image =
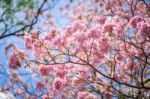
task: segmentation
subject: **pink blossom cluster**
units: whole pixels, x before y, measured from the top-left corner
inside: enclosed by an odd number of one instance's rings
[[[37,82],[36,86],[36,90],[44,88],[44,84],[41,82]]]
[[[62,29],[52,28],[49,31],[42,35],[39,35],[38,32],[34,31],[30,34],[25,35],[25,44],[26,48],[32,51],[34,55],[35,63],[39,68],[39,72],[45,80],[44,83],[37,83],[37,89],[40,89],[44,87],[44,84],[50,86],[45,90],[54,98],[56,94],[62,97],[71,97],[73,96],[78,99],[96,99],[94,93],[101,93],[105,95],[109,99],[111,94],[112,96],[115,91],[118,96],[118,91],[123,93],[123,96],[129,93],[133,93],[133,94],[141,92],[146,93],[142,90],[150,87],[144,86],[144,81],[149,80],[146,76],[149,71],[147,67],[150,61],[149,56],[150,50],[150,23],[148,15],[145,11],[147,11],[146,5],[139,0],[140,4],[134,0],[95,0],[94,6],[95,5],[99,7],[99,4],[102,9],[97,9],[89,3],[82,5],[83,1],[73,6],[74,10],[68,9],[71,14],[67,16],[72,22]],[[15,57],[15,61],[9,63],[11,68],[21,64],[17,54],[10,56],[10,61],[12,61],[11,57]],[[129,7],[132,4],[131,10],[122,8],[125,2],[126,2]],[[115,84],[118,84],[119,90],[113,88]],[[131,92],[129,89],[135,88],[134,92]],[[144,7],[142,11],[140,7]],[[100,12],[104,12],[102,16]],[[44,95],[43,97],[49,97]],[[91,88],[93,90],[88,90]]]
[[[130,26],[133,26],[131,27],[135,28],[137,27],[137,23],[143,21],[143,20],[142,16],[134,16],[136,17],[132,17],[129,22]]]
[[[44,55],[42,56],[48,55],[49,59],[54,62],[54,66],[41,65],[39,70],[40,74],[46,76],[53,75],[52,88],[53,92],[63,91],[67,93],[68,92],[71,85],[76,86],[75,88],[81,91],[85,90],[84,86],[86,85],[86,81],[90,79],[95,79],[99,78],[100,79],[97,74],[94,78],[91,78],[92,71],[93,70],[89,71],[91,68],[89,65],[88,68],[89,70],[86,70],[86,72],[78,70],[73,71],[78,74],[75,76],[67,76],[72,74],[71,72],[73,68],[69,69],[66,65],[56,65],[57,63],[56,61],[60,54],[68,54],[67,52],[67,48],[72,50],[68,51],[73,55],[75,54],[73,63],[77,63],[85,64],[89,63],[89,64],[93,65],[93,67],[97,69],[100,68],[97,66],[104,64],[107,66],[106,71],[108,71],[114,66],[119,70],[122,72],[113,71],[113,73],[111,72],[103,72],[107,75],[111,75],[111,77],[115,80],[119,80],[125,83],[126,83],[130,82],[131,78],[127,75],[125,75],[131,71],[129,70],[132,70],[136,72],[140,69],[140,65],[137,60],[132,60],[133,56],[138,57],[140,56],[141,49],[137,49],[134,45],[136,42],[133,40],[139,41],[139,43],[141,38],[138,33],[132,34],[128,37],[132,40],[130,41],[124,41],[126,40],[122,38],[126,36],[126,32],[125,34],[124,30],[127,26],[136,27],[134,26],[139,27],[138,30],[141,33],[148,33],[147,29],[141,29],[144,28],[148,28],[149,24],[147,23],[146,22],[146,26],[142,25],[135,25],[141,23],[143,19],[139,17],[135,16],[135,18],[131,18],[129,22],[125,21],[126,23],[127,24],[123,24],[121,20],[118,19],[118,15],[111,18],[113,19],[105,18],[105,22],[100,23],[96,23],[96,27],[95,25],[95,21],[92,21],[90,27],[86,26],[90,24],[85,24],[82,20],[73,22],[72,24],[67,26],[68,27],[63,30],[55,30],[53,29],[48,32],[44,35],[38,37],[38,39],[32,38],[31,39],[36,41],[32,44],[35,45],[37,44],[36,49],[30,49],[35,53],[39,53],[39,52]],[[45,52],[45,47],[48,49],[55,49],[56,51],[54,55],[50,56],[49,57],[49,53],[52,54],[49,50],[49,52]],[[99,88],[98,90],[103,93],[107,94],[107,91]],[[40,45],[42,40],[45,44]],[[106,81],[102,81],[102,83],[107,83]],[[54,60],[51,58],[55,56]],[[89,73],[90,74],[85,73],[88,71]],[[72,64],[72,65],[74,66],[76,65]],[[148,44],[147,47],[149,46]]]
[[[50,70],[48,69],[50,68],[45,65],[41,65],[39,71],[41,75],[46,76],[48,75]]]
[[[35,57],[39,58],[43,56],[44,55],[46,50],[43,45],[45,44],[42,39],[40,40],[38,40],[39,36],[39,31],[32,31],[32,33],[30,34],[26,34],[24,37],[25,43],[25,47],[28,49],[32,50],[35,56]]]
[[[21,60],[25,59],[26,57],[26,55],[24,51],[20,50],[14,50],[16,51],[12,52],[9,58],[8,64],[10,68],[15,69],[19,68],[21,65]]]
[[[149,20],[150,18],[145,18],[142,16],[135,16],[131,18],[129,22],[129,26],[130,26],[137,29],[138,32],[140,33],[141,37],[149,37],[150,35],[150,25]]]
[[[74,87],[74,89],[82,91],[85,88],[83,87],[85,83],[84,80],[88,79],[91,76],[88,73],[89,69],[85,67],[81,67],[78,65],[75,66],[71,65],[73,66],[67,65],[54,65],[56,66],[48,65],[40,65],[39,70],[40,74],[44,76],[49,77],[49,76],[52,77],[51,94],[54,95],[58,92],[62,92],[63,91],[67,93],[71,96],[72,94],[70,93],[70,89],[68,88],[73,87]],[[36,86],[36,89],[39,89],[44,88],[44,83],[38,82]],[[93,96],[92,94],[91,98]],[[63,95],[62,96],[63,98]]]
[[[38,39],[39,34],[38,31],[33,31],[31,35],[29,34],[27,34],[24,36],[25,40],[25,47],[28,49],[32,49],[33,47],[33,45],[32,44],[37,41],[35,40]]]
[[[98,15],[94,17],[93,20],[98,23],[103,24],[105,23],[106,18],[104,16],[100,16]]]
[[[78,92],[78,95],[77,99],[96,99],[96,97],[92,94],[89,92],[84,91],[82,92]]]

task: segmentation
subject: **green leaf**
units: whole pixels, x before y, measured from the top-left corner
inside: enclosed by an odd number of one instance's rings
[[[124,99],[124,97],[120,94],[118,94],[118,99]]]
[[[29,8],[33,8],[34,7],[34,3],[35,2],[32,1],[28,2],[28,6]]]
[[[149,87],[150,87],[150,81],[148,81],[148,82],[144,84],[144,86]]]
[[[26,3],[25,0],[22,0],[18,2],[17,5],[18,8],[25,7]]]
[[[19,21],[18,20],[17,25],[24,25],[24,22],[23,21]]]
[[[11,3],[11,0],[5,0],[6,5],[11,5],[12,1]]]

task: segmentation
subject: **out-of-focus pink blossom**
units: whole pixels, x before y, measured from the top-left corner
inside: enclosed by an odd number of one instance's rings
[[[117,35],[122,36],[124,35],[124,30],[123,26],[121,26],[120,24],[114,27],[114,31],[115,31]]]
[[[44,88],[44,84],[41,82],[37,82],[36,86],[36,90]]]
[[[100,0],[94,0],[95,3],[99,3]]]
[[[24,36],[25,40],[25,47],[28,49],[32,49],[33,45],[32,45],[34,41],[31,37],[32,36],[26,36],[28,35]]]
[[[49,74],[49,67],[45,65],[41,65],[39,71],[41,75],[46,76]]]
[[[106,37],[102,38],[99,42],[99,50],[103,52],[107,52],[109,48],[108,39],[109,38],[104,38]]]
[[[67,72],[65,71],[67,70],[60,70],[62,69],[58,70],[55,72],[55,76],[57,77],[64,78]]]
[[[84,42],[87,38],[87,36],[86,35],[82,33],[83,34],[79,34],[76,36],[76,40],[79,42]]]
[[[32,49],[33,47],[34,42],[39,38],[39,31],[34,30],[34,31],[31,32],[31,34],[27,34],[24,36],[25,42],[25,47],[28,49]]]
[[[48,32],[47,32],[45,36],[45,40],[51,40],[55,38],[57,33],[59,32],[55,29],[53,28]]]
[[[113,71],[112,75],[115,80],[118,80],[119,78],[116,72],[115,74]]]
[[[78,78],[79,77],[74,77],[73,80],[73,85],[78,86],[80,83],[80,85],[84,83],[83,82],[82,79]]]
[[[40,97],[43,99],[54,99],[52,97],[47,95],[48,94],[44,94]]]
[[[141,32],[141,34],[145,37],[150,36],[150,24],[146,23],[143,21],[141,22],[139,22],[137,26],[139,32]]]
[[[104,32],[111,32],[113,29],[113,25],[110,23],[105,23],[102,28]]]
[[[143,21],[143,18],[140,16],[135,16],[131,18],[129,22],[129,25],[133,27],[134,28],[138,27],[137,26],[137,23]]]
[[[88,37],[91,38],[98,38],[100,35],[100,31],[96,28],[94,29],[93,29],[89,32]]]
[[[98,23],[103,24],[105,23],[106,18],[102,16],[95,16],[93,20]]]
[[[123,59],[123,55],[119,53],[116,55],[116,60],[121,61]]]
[[[54,43],[57,48],[60,48],[62,44],[62,40],[63,39],[59,38],[55,40]]]
[[[26,58],[26,54],[21,50],[14,50],[16,51],[12,52],[9,58],[9,59],[8,63],[10,68],[16,69],[21,66],[21,60],[22,60]]]
[[[90,92],[82,91],[83,92],[78,92],[78,96],[77,99],[96,99],[96,97],[92,94]]]
[[[62,79],[61,79],[57,77],[57,79],[56,77],[53,83],[53,89],[55,90],[59,90],[63,87],[63,83]]]
[[[75,21],[74,23],[69,26],[67,26],[65,32],[67,33],[65,34],[69,36],[72,35],[74,32],[79,31],[80,32],[85,30],[85,28],[84,24],[83,24],[79,21]]]
[[[92,58],[92,62],[95,63],[99,63],[100,61],[100,57],[99,59],[98,55],[93,55]]]

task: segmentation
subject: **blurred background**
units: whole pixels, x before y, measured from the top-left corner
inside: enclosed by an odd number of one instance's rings
[[[36,96],[40,93],[44,92],[44,90],[40,90],[37,92],[35,85],[37,81],[40,81],[40,79],[38,71],[34,73],[24,67],[18,68],[20,69],[14,70],[10,69],[7,62],[8,62],[9,54],[13,51],[13,47],[11,46],[14,46],[20,49],[24,49],[23,35],[26,33],[30,33],[33,30],[39,30],[43,33],[53,27],[63,28],[68,22],[67,18],[63,16],[60,12],[62,11],[64,7],[73,3],[75,1],[71,0],[0,0],[0,99],[4,99],[9,97],[11,99],[15,96],[22,99],[21,95],[14,94],[17,92],[15,91],[21,91],[20,88],[26,88],[23,86],[28,85],[28,89],[26,92],[22,92],[25,94],[30,93]],[[24,82],[17,82],[16,80],[16,76],[20,75],[18,79],[20,79]]]

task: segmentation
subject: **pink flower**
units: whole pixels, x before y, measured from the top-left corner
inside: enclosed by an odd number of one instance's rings
[[[77,31],[77,30],[80,31],[84,31],[85,30],[85,26],[83,25],[84,24],[79,21],[76,21],[73,25],[74,30]]]
[[[90,92],[82,91],[83,92],[78,92],[78,96],[77,99],[96,99],[96,97],[92,94]]]
[[[53,89],[55,90],[59,90],[63,87],[63,83],[62,79],[61,79],[57,77],[57,79],[56,77],[53,83]]]
[[[65,30],[65,32],[67,35],[71,35],[74,31],[72,26],[67,26]]]
[[[83,84],[83,80],[78,77],[74,77],[73,80],[73,84],[74,86],[78,86],[79,84]]]
[[[122,56],[119,52],[116,56],[116,58],[119,62],[120,61],[123,59],[123,54]]]
[[[41,82],[37,82],[36,86],[36,90],[44,88],[44,84]]]
[[[72,76],[70,75],[66,75],[64,79],[64,86],[69,86],[72,81]]]
[[[58,48],[60,48],[62,44],[62,40],[63,39],[59,38],[54,41],[54,45]]]
[[[39,71],[41,75],[46,76],[49,74],[49,68],[45,65],[41,65]]]
[[[28,99],[37,99],[37,97],[33,95],[29,95]]]
[[[139,25],[137,27],[139,32],[141,32],[141,34],[145,37],[150,36],[150,23],[148,26],[148,23],[146,23],[143,21],[137,24]]]
[[[84,34],[83,33],[76,35],[76,40],[79,42],[84,42],[87,38],[88,37]]]
[[[71,34],[77,31],[84,31],[85,30],[85,26],[79,21],[74,22],[71,26],[67,26],[66,29],[66,34],[69,35],[73,35]]]
[[[45,40],[51,40],[56,37],[56,35],[58,31],[56,29],[52,29],[48,32],[47,33],[45,36]]]
[[[133,27],[134,28],[136,28],[138,22],[144,21],[142,20],[144,19],[140,16],[135,16],[131,18],[129,22],[129,25]]]
[[[111,99],[111,95],[107,93],[103,95],[107,98],[105,99]]]
[[[31,35],[33,39],[38,39],[39,37],[39,31],[35,30],[31,32]]]
[[[25,42],[25,47],[28,49],[32,49],[33,48],[33,44],[39,37],[39,31],[32,31],[32,33],[31,34],[27,34],[24,36]]]
[[[126,75],[125,77],[125,73],[122,77],[122,79],[124,83],[128,83],[130,80]]]
[[[43,57],[44,53],[45,55],[46,50],[47,49],[43,47],[45,46],[43,41],[41,40],[39,40],[35,42],[31,45],[33,45],[33,49],[32,50],[34,53],[35,57],[39,58]]]
[[[132,61],[133,60],[128,58],[127,60],[126,67],[131,70],[138,70],[139,66],[136,62]]]
[[[11,56],[8,63],[10,68],[17,69],[19,66],[20,68],[21,63],[20,65],[20,61],[19,58],[15,57],[16,56]]]
[[[33,45],[32,45],[34,41],[31,37],[32,36],[27,35],[26,34],[24,38],[25,40],[25,47],[28,49],[32,49],[33,47]]]
[[[108,39],[109,38],[105,38],[105,37],[100,40],[102,41],[99,41],[99,50],[103,52],[107,52],[109,48]]]
[[[67,72],[64,70],[60,70],[62,69],[58,70],[55,72],[55,76],[57,77],[64,78]]]
[[[119,24],[120,25],[118,25],[114,27],[114,31],[115,31],[117,35],[122,36],[124,34],[124,30],[123,26]]]
[[[40,97],[43,99],[54,99],[52,97],[47,95],[48,94],[44,94]]]
[[[10,56],[8,63],[10,68],[17,69],[19,66],[20,68],[21,62],[21,60],[26,58],[26,55],[23,51],[19,50],[21,51],[17,50],[13,52]]]
[[[119,78],[116,72],[115,74],[113,71],[112,75],[115,80],[118,80]]]
[[[94,0],[95,3],[99,3],[100,0]]]
[[[109,23],[105,23],[102,28],[104,32],[109,32],[113,30],[113,25]]]
[[[105,23],[106,18],[102,16],[95,16],[93,20],[98,23],[103,24]]]
[[[89,32],[88,37],[90,38],[94,37],[92,38],[98,38],[100,35],[100,31],[97,30],[97,28],[95,29],[93,29]]]
[[[93,55],[92,58],[92,62],[95,63],[99,63],[100,62],[100,58],[96,55]]]

